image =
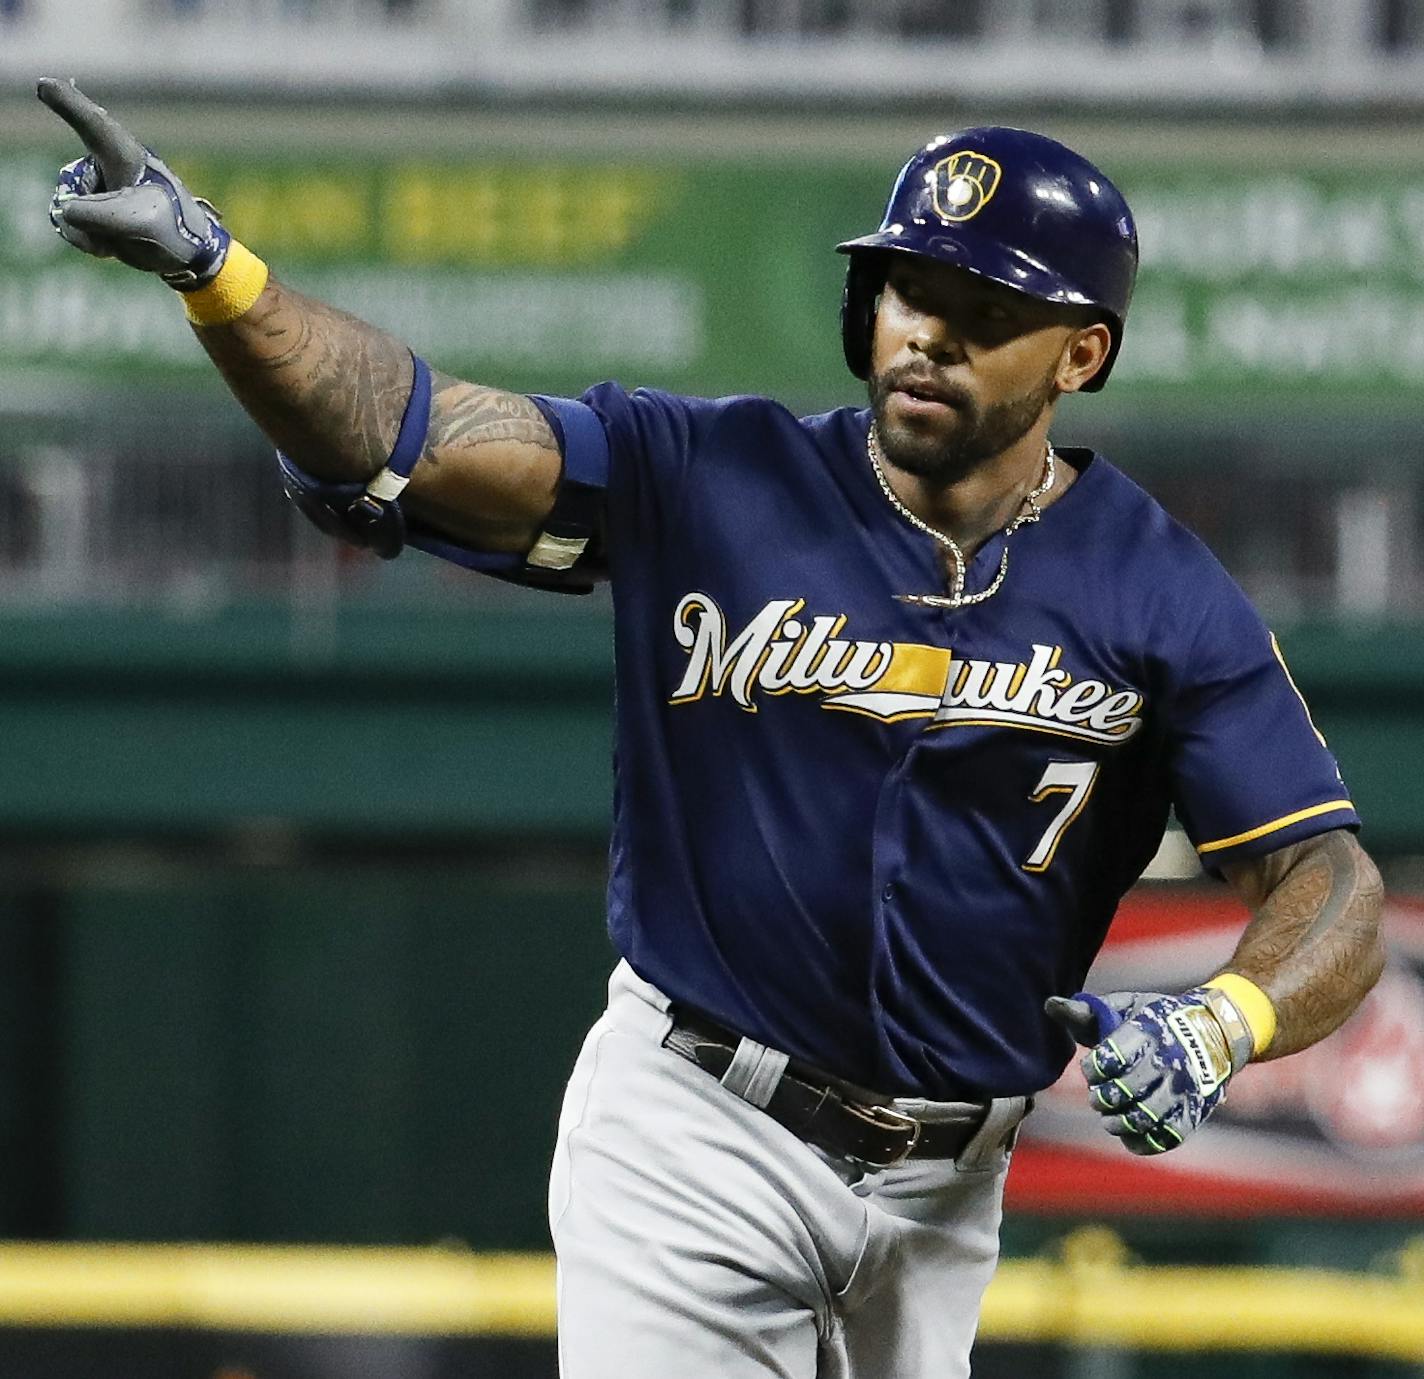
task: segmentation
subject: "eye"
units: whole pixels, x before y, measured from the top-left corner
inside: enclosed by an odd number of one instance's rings
[[[923,290],[917,281],[891,277],[891,285],[898,296],[907,303],[913,305],[918,305],[922,303],[924,296]]]

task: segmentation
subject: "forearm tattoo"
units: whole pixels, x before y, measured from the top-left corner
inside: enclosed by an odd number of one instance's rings
[[[301,295],[274,281],[248,314],[225,326],[196,328],[196,335],[245,409],[279,447],[318,477],[335,480],[367,479],[383,465],[393,445],[414,378],[408,349],[393,337],[319,301]]]
[[[1332,1032],[1353,1012],[1381,974],[1385,959],[1379,928],[1384,886],[1374,865],[1348,832],[1335,831],[1267,856],[1227,868],[1228,879],[1255,912],[1227,968],[1254,981],[1272,1000],[1279,1020],[1276,1036],[1264,1057],[1275,1058],[1306,1048]]]
[[[226,326],[197,328],[196,334],[240,402],[275,444],[309,472],[324,480],[369,480],[389,458],[410,394],[414,375],[408,348],[394,337],[318,300],[303,296],[273,280],[250,312]],[[465,382],[433,369],[431,418],[418,478],[402,501],[407,510],[450,535],[492,550],[526,550],[553,504],[562,469],[558,443],[542,412],[525,396]]]

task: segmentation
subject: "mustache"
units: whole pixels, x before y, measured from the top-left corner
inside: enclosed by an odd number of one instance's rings
[[[894,391],[913,391],[961,408],[969,407],[974,399],[968,390],[929,371],[906,366],[887,370],[877,378],[875,390],[881,401]]]

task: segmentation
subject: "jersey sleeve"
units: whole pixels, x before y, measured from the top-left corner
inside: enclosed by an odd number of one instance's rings
[[[1205,867],[1216,873],[1224,863],[1270,852],[1333,829],[1360,825],[1336,762],[1289,673],[1276,641],[1238,587],[1218,567],[1204,582],[1211,599],[1196,629],[1177,654],[1169,719],[1172,788],[1176,812]]]

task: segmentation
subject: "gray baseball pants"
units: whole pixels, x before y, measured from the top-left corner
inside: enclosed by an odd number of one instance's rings
[[[995,1102],[985,1126],[956,1161],[920,1160],[884,1170],[861,1170],[809,1146],[705,1071],[660,1046],[671,1025],[667,998],[621,963],[610,981],[610,1003],[584,1043],[563,1104],[550,1188],[550,1222],[558,1260],[560,1372],[564,1379],[956,1379],[967,1375],[981,1297],[996,1265],[1007,1137],[1024,1112],[1021,1097]],[[930,1103],[904,1101],[896,1106],[930,1120],[953,1112]]]

